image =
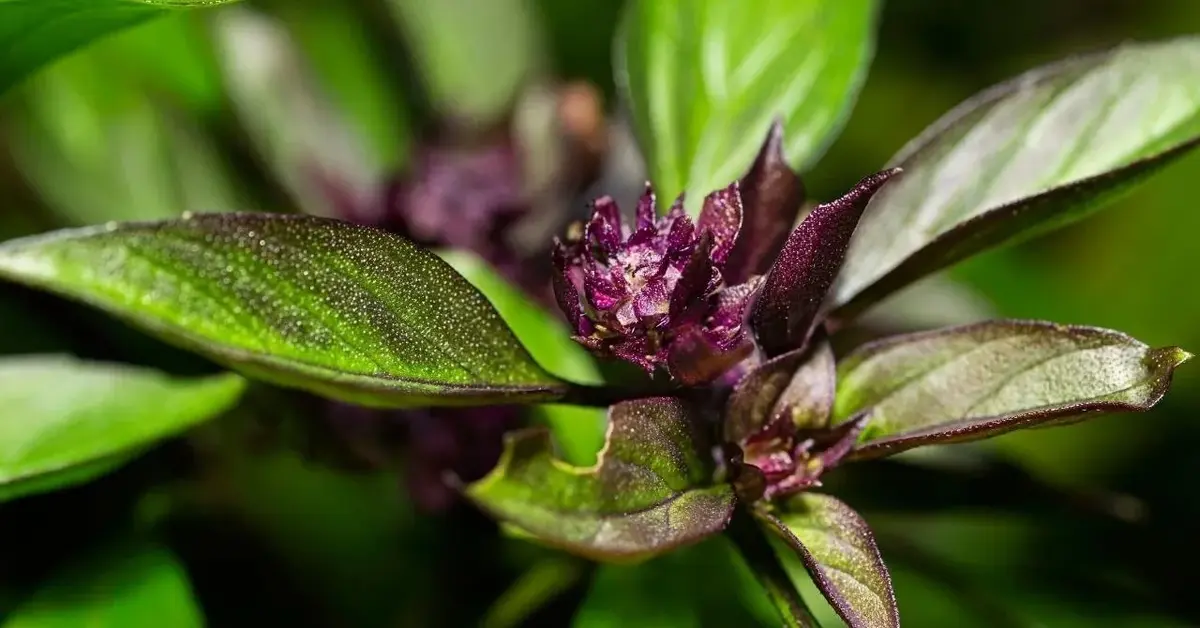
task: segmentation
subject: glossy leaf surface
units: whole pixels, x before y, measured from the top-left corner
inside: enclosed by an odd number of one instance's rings
[[[83,483],[115,467],[155,440],[169,437],[223,413],[237,401],[246,385],[243,378],[231,374],[200,378],[176,378],[154,371],[122,365],[79,361],[60,355],[11,356],[0,360],[0,501]]]
[[[217,5],[234,0],[0,0],[0,94],[47,63],[106,35],[168,13],[173,9]]]
[[[818,588],[850,628],[897,628],[900,624],[892,582],[867,523],[856,512],[843,502],[827,495],[805,492],[778,504],[778,511],[770,515],[763,515],[763,523],[799,556]]]
[[[855,457],[875,457],[930,443],[979,439],[1020,428],[1070,420],[1102,412],[1146,411],[1167,392],[1174,369],[1191,356],[1177,347],[1153,349],[1121,333],[1101,329],[1025,321],[997,321],[887,338],[867,344],[847,356],[838,366],[838,385],[834,413],[837,422],[870,408],[873,416],[862,436]]]
[[[891,163],[904,169],[905,177],[881,193],[869,206],[852,242],[835,294],[845,317],[858,312],[911,281],[989,247],[1037,235],[1079,219],[1185,153],[1200,136],[1200,38],[1191,37],[1158,43],[1126,45],[1108,52],[1071,59],[1031,71],[985,91],[955,108],[904,147]]]
[[[617,80],[630,107],[655,188],[662,199],[673,199],[686,189],[691,209],[698,211],[702,197],[740,177],[750,166],[773,119],[782,118],[786,132],[785,154],[795,167],[807,168],[819,157],[845,119],[873,55],[875,1],[833,2],[818,0],[751,0],[740,2],[708,2],[704,0],[639,0],[629,3],[616,53]]]
[[[167,548],[146,542],[130,542],[109,546],[68,567],[37,590],[2,624],[6,628],[71,628],[81,626],[136,628],[155,628],[162,626],[185,628],[202,628],[205,624],[203,613],[193,596],[185,568]]]
[[[0,275],[94,305],[174,342],[255,377],[360,404],[382,406],[477,404],[550,400],[558,396],[562,385],[534,362],[484,297],[436,256],[399,237],[377,230],[321,218],[262,214],[197,215],[170,221],[120,224],[54,233],[0,244]]]
[[[728,522],[735,502],[731,486],[712,484],[714,465],[709,443],[684,403],[667,397],[621,402],[610,410],[608,439],[596,468],[572,467],[555,458],[548,436],[544,431],[527,431],[510,435],[504,456],[490,475],[467,488],[467,494],[486,511],[549,544],[595,559],[623,560],[647,557],[718,533]]]

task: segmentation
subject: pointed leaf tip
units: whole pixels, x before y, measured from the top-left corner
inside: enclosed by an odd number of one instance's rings
[[[1027,427],[1068,422],[1103,413],[1145,411],[1157,404],[1168,391],[1175,368],[1191,357],[1178,347],[1152,349],[1125,334],[1103,329],[1030,321],[993,321],[965,326],[886,338],[863,345],[839,362],[834,421],[843,421],[869,408],[875,414],[852,458],[881,457],[926,444],[976,440]]]
[[[863,178],[847,195],[829,203],[818,205],[806,219],[792,232],[770,271],[751,314],[751,324],[760,345],[769,358],[804,346],[813,330],[826,295],[834,282],[859,219],[873,197],[887,182],[900,173],[900,168],[891,168]]]

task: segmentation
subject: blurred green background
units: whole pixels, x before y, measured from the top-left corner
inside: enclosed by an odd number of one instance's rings
[[[311,161],[348,174],[351,189],[401,168],[437,120],[486,127],[504,118],[523,83],[587,80],[603,93],[610,116],[617,112],[609,48],[621,4],[612,0],[457,0],[436,3],[377,0],[277,0],[173,15],[139,26],[64,59],[9,93],[0,105],[0,235],[6,238],[65,226],[174,215],[186,210],[321,210],[302,165]],[[96,484],[0,506],[0,615],[96,547],[149,527],[180,562],[210,625],[369,626],[476,625],[482,617],[518,617],[551,599],[529,622],[599,626],[681,626],[770,625],[771,613],[721,540],[641,566],[593,569],[520,541],[498,541],[489,523],[460,509],[436,517],[415,514],[392,474],[350,474],[316,462],[295,447],[256,446],[259,423],[230,420],[168,445]],[[907,626],[1200,626],[1195,560],[1200,560],[1200,493],[1191,483],[1200,471],[1191,443],[1200,436],[1200,369],[1188,364],[1162,406],[1144,415],[1109,416],[1068,428],[1028,431],[1005,437],[988,446],[1029,473],[994,469],[956,486],[884,466],[844,480],[847,498],[877,526]],[[941,113],[978,90],[1041,63],[1131,40],[1161,39],[1200,31],[1200,5],[1192,0],[1013,0],[1007,3],[895,0],[883,9],[876,61],[844,133],[806,180],[813,198],[830,199],[874,169]],[[1148,343],[1200,350],[1200,258],[1197,154],[1085,223],[1012,249],[989,253],[952,270],[948,276],[1000,315],[1116,328]],[[184,373],[209,367],[76,306],[8,286],[0,288],[0,352],[59,351],[145,363]],[[269,396],[247,411],[271,418],[288,408]],[[146,494],[147,478],[170,480],[166,487]],[[925,312],[951,320],[974,312]]]

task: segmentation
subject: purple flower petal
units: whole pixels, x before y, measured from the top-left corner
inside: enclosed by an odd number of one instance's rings
[[[649,182],[647,182],[644,193],[639,199],[636,210],[636,231],[649,230],[653,231],[655,227],[656,201],[656,197]]]
[[[555,271],[552,276],[552,285],[558,305],[577,334],[584,335],[590,334],[592,330],[591,324],[583,313],[578,290],[570,275],[572,270],[568,267],[570,256],[566,245],[556,238],[554,245],[552,256]]]
[[[606,257],[611,255],[619,248],[621,241],[621,226],[619,209],[614,201],[606,196],[594,201],[594,214],[585,229],[585,241],[591,246],[599,248],[599,255]]]
[[[819,311],[843,261],[848,244],[860,217],[872,197],[900,169],[891,169],[864,178],[848,194],[833,202],[819,205],[792,233],[770,271],[752,312],[751,323],[760,345],[769,358],[804,346],[814,327]]]
[[[682,316],[688,307],[698,303],[706,307],[702,301],[706,295],[713,276],[713,267],[710,255],[713,243],[712,235],[706,233],[701,235],[700,240],[687,264],[684,268],[670,296],[670,314],[673,319]]]
[[[777,119],[773,124],[753,165],[740,182],[739,189],[743,212],[741,232],[722,270],[723,274],[730,283],[741,283],[753,275],[764,274],[781,250],[804,202],[805,192],[803,183],[798,175],[788,164],[783,153],[783,126]]]
[[[698,217],[697,228],[701,234],[710,233],[713,239],[712,261],[719,268],[723,265],[733,247],[743,220],[743,211],[738,182],[734,183],[725,188],[715,191],[705,198],[704,205]]]

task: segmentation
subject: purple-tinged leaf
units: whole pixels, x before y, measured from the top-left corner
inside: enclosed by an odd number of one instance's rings
[[[913,280],[988,248],[1035,236],[1078,220],[1190,151],[1200,139],[1200,38],[1190,37],[1165,42],[1126,45],[1106,52],[1071,59],[1034,70],[980,93],[949,112],[901,150],[891,163],[904,168],[906,177],[873,200],[854,238],[834,292],[835,318],[849,319]]]
[[[760,512],[759,517],[770,532],[776,534],[801,559],[816,585],[844,621],[852,628],[898,628],[900,623],[891,579],[877,547],[872,533],[865,521],[848,505],[830,496],[807,492],[798,494],[778,504],[775,513]]]
[[[781,250],[804,202],[805,190],[801,178],[787,163],[783,150],[783,126],[778,120],[773,123],[756,159],[748,172],[739,182],[743,211],[742,229],[725,265],[723,277],[732,284],[741,283],[756,275],[765,274]]]
[[[888,180],[898,173],[899,169],[890,169],[864,178],[848,194],[832,202],[818,205],[790,235],[769,273],[751,314],[751,323],[760,345],[769,358],[805,346],[825,298],[836,277],[852,235],[862,213],[870,200]]]
[[[781,423],[791,432],[801,429],[818,429],[828,425],[834,400],[835,376],[834,356],[827,342],[823,340],[807,350],[789,352],[757,366],[737,383],[727,403],[723,428],[725,441],[739,443],[761,431],[785,415],[790,415],[790,420]]]
[[[834,417],[835,423],[869,410],[873,416],[852,458],[868,458],[887,455],[929,443],[955,442],[979,439],[1025,427],[1078,420],[1101,413],[1143,411],[1155,405],[1167,391],[1174,369],[1192,356],[1176,347],[1153,349],[1127,335],[1103,329],[1027,321],[997,321],[887,338],[864,345],[840,362]]]
[[[753,350],[752,344],[747,341],[731,348],[721,346],[711,333],[698,326],[692,326],[677,334],[674,338],[668,352],[668,369],[679,382],[686,386],[699,386],[711,382],[736,365],[751,354]]]
[[[626,560],[646,557],[701,540],[724,529],[734,508],[733,488],[726,484],[712,484],[716,465],[704,429],[684,402],[671,398],[653,398],[621,403],[611,408],[606,445],[595,468],[572,467],[554,457],[548,435],[541,431],[526,431],[510,435],[502,462],[486,478],[465,488],[469,497],[485,511],[547,543],[596,560]]]

